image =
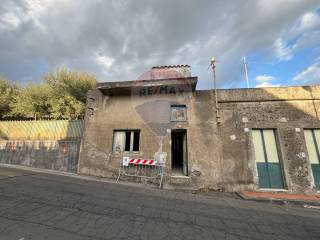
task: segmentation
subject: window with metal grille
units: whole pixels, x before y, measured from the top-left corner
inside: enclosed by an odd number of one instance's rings
[[[117,153],[128,152],[137,152],[139,151],[140,137],[140,130],[114,130],[113,139],[113,152]]]

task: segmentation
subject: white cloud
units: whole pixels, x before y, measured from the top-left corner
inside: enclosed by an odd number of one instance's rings
[[[275,42],[274,45],[276,56],[277,56],[279,60],[284,60],[288,61],[288,60],[292,59],[293,55],[293,47],[287,46],[283,43],[283,39],[282,38],[278,38]]]
[[[274,52],[276,57],[281,61],[287,61],[292,59],[296,52],[309,47],[316,46],[320,41],[320,15],[315,9],[314,11],[310,11],[302,15],[290,29],[289,31],[285,31],[281,36],[275,40],[274,45]]]
[[[96,58],[97,63],[101,65],[107,69],[108,69],[112,66],[114,61],[115,61],[115,59],[107,56],[101,55],[103,56],[99,56],[99,54]]]
[[[320,16],[315,12],[309,12],[305,14],[301,17],[300,24],[300,30],[303,31],[307,30],[312,29],[319,26],[320,24]]]
[[[256,88],[273,87],[278,87],[281,85],[279,84],[272,84],[268,82],[263,82],[261,83],[256,85]]]
[[[274,81],[277,79],[273,76],[265,75],[260,75],[255,78],[257,79],[255,79],[258,84],[256,86],[257,88],[268,87],[278,87],[281,85],[279,84],[270,83]]]
[[[303,84],[306,83],[310,84],[308,83],[320,84],[320,62],[318,58],[317,61],[305,69],[300,72],[295,76],[294,75],[293,81],[298,81]]]
[[[0,30],[14,31],[21,25],[32,21],[34,25],[40,28],[44,28],[41,22],[41,18],[54,3],[58,3],[53,0],[26,0],[21,2],[20,4],[14,4],[12,1],[7,4],[3,4],[6,11],[0,15]]]
[[[267,82],[274,81],[275,79],[275,77],[266,75],[260,75],[256,77],[256,81],[259,82]]]
[[[7,30],[13,29],[19,26],[21,21],[19,17],[15,14],[11,12],[9,12],[4,14],[3,14],[0,19],[0,28]]]

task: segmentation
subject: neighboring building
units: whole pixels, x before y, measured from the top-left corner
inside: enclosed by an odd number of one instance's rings
[[[320,86],[217,90],[218,109],[216,106],[214,90],[196,90],[197,77],[191,77],[190,66],[183,65],[156,67],[146,74],[142,75],[143,80],[101,83],[96,89],[88,93],[85,125],[78,172],[83,174],[111,178],[117,177],[120,160],[125,156],[140,158],[153,158],[163,141],[163,151],[167,153],[166,172],[166,184],[181,184],[195,188],[208,188],[228,191],[267,189],[286,189],[291,192],[313,193],[320,188],[320,90]]]

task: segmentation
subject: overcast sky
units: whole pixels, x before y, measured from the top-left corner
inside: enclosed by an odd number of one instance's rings
[[[193,74],[199,77],[198,89],[211,88],[210,72],[207,68],[213,55],[217,60],[217,75],[220,87],[226,88],[235,87],[246,87],[245,83],[242,57],[246,55],[249,67],[250,87],[316,84],[320,82],[320,0],[314,0],[192,0],[60,0],[1,0],[0,11],[0,74],[15,82],[41,81],[41,77],[47,72],[62,66],[94,73],[101,82],[109,81],[134,80],[154,65],[185,64],[191,65]]]

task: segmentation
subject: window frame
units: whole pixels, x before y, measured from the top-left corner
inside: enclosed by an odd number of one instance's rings
[[[251,131],[258,130],[260,133],[262,141],[262,145],[265,162],[265,163],[269,163],[268,158],[267,150],[264,133],[262,132],[265,130],[272,130],[273,132],[273,136],[274,136],[276,151],[277,149],[278,160],[281,165],[283,165],[282,159],[282,155],[280,149],[280,143],[277,131],[277,129],[273,128],[252,128]],[[251,139],[252,137],[252,141],[253,140],[253,136],[252,135]]]
[[[141,130],[139,129],[115,129],[113,130],[112,141],[112,153],[115,154],[133,154],[138,153],[140,152],[141,132]],[[116,152],[114,148],[115,146],[115,138],[116,132],[122,132],[125,134],[124,145],[124,150],[120,152]],[[133,151],[134,141],[134,133],[137,132],[138,132],[139,140],[138,151]],[[129,132],[130,132],[130,150],[128,151],[125,150],[126,140],[126,133]]]
[[[303,131],[304,138],[307,152],[309,159],[309,163],[312,164],[310,159],[308,146],[307,145],[307,141],[305,132],[306,130],[311,131],[313,143],[316,151],[317,161],[318,159],[318,164],[320,164],[320,142],[318,143],[315,133],[315,131],[320,131],[320,128],[304,128]]]
[[[184,122],[188,121],[187,106],[186,104],[171,104],[170,107],[170,121],[173,122]],[[184,108],[185,110],[185,119],[183,120],[176,120],[172,118],[172,112],[174,108]]]

